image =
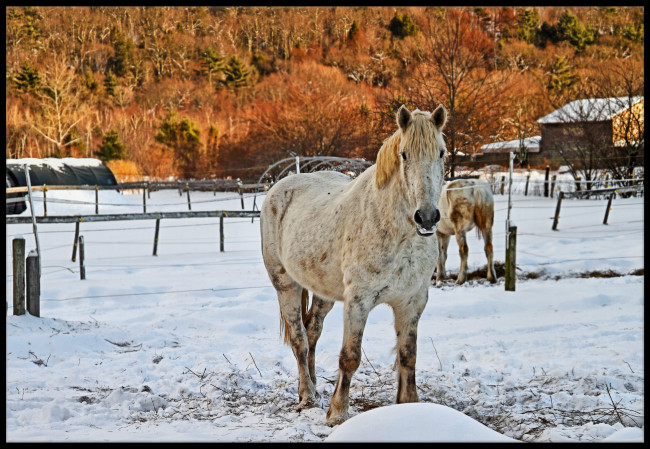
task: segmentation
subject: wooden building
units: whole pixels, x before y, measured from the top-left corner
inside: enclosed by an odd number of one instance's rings
[[[464,160],[460,160],[458,164],[466,164],[475,167],[493,164],[507,166],[509,152],[521,153],[523,157],[523,165],[532,167],[549,164],[554,169],[566,164],[565,157],[569,159],[582,158],[589,156],[596,158],[616,157],[620,155],[636,154],[636,166],[642,166],[644,161],[644,96],[632,97],[596,98],[573,101],[537,120],[542,136],[534,136],[519,140],[489,143],[480,147],[480,151]]]
[[[540,154],[553,163],[564,164],[562,154],[567,158],[584,157],[591,154],[594,158],[614,157],[629,150],[639,150],[641,154],[640,166],[643,164],[644,104],[644,96],[632,97],[594,98],[573,101],[537,120],[541,131]]]

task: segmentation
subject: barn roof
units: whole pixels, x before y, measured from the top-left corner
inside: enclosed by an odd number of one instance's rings
[[[520,146],[520,139],[515,140],[499,142],[494,142],[481,146],[481,151],[484,153],[505,153],[519,150]],[[532,136],[534,137],[525,138],[523,143],[529,152],[539,152],[541,136]]]
[[[30,180],[33,185],[109,185],[117,184],[116,179],[111,171],[101,160],[92,158],[25,158],[21,159],[6,159],[6,167],[7,175],[12,177],[13,186],[27,186],[24,171],[24,163],[30,167]]]
[[[112,172],[100,159],[87,158],[24,158],[20,159],[6,159],[6,187],[22,187],[28,185],[24,169],[26,163],[29,168],[29,178],[32,185],[98,185],[105,186],[116,185],[117,181]],[[6,202],[6,214],[20,214],[27,208],[24,202]],[[26,193],[9,193],[6,198],[23,198]]]
[[[538,124],[581,122],[604,121],[609,120],[643,100],[644,96],[638,96],[634,97],[591,98],[573,101],[537,120]]]

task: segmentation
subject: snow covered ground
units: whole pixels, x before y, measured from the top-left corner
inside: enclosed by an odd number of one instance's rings
[[[431,441],[491,440],[490,429],[510,439],[529,441],[644,441],[644,303],[643,198],[614,199],[608,225],[602,225],[607,200],[563,200],[558,231],[551,231],[556,199],[514,194],[511,218],[518,227],[517,250],[518,279],[515,292],[506,292],[502,276],[496,286],[477,279],[458,287],[451,280],[430,288],[429,302],[419,325],[416,377],[421,404],[389,407],[396,399],[395,342],[391,308],[380,306],[371,312],[364,336],[362,361],[351,385],[351,420],[332,429],[323,424],[336,379],[342,332],[342,304],[337,304],[325,321],[316,361],[321,406],[297,413],[297,368],[290,348],[282,343],[276,296],[262,263],[258,220],[231,218],[225,220],[225,252],[219,252],[219,222],[211,218],[162,220],[157,255],[152,257],[154,220],[80,224],[85,243],[86,280],[80,280],[78,262],[71,262],[74,224],[38,225],[42,262],[40,317],[12,315],[11,241],[22,234],[28,251],[35,248],[31,224],[6,226],[6,427],[6,441],[323,441],[331,434],[333,439],[372,439],[378,430],[393,429],[386,440]],[[48,215],[94,213],[94,192],[48,191]],[[141,212],[142,194],[100,191],[100,213]],[[236,193],[192,193],[192,210],[239,210],[242,206]],[[494,242],[496,262],[504,262],[507,196],[496,195]],[[186,198],[173,191],[151,193],[146,211],[187,210]],[[469,272],[486,266],[481,242],[472,231],[469,236]],[[447,272],[457,274],[459,263],[456,243],[451,242]],[[583,278],[583,272],[616,272],[624,276]],[[42,215],[42,202],[35,202],[36,213]],[[251,209],[253,197],[245,198],[246,208]]]

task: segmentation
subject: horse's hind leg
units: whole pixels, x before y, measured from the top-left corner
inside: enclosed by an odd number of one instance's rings
[[[313,384],[316,385],[315,364],[315,350],[317,342],[321,335],[323,322],[328,312],[333,308],[334,302],[321,299],[319,296],[313,295],[312,304],[305,321],[305,325],[307,333],[309,351],[308,356],[308,363],[310,376]]]
[[[462,284],[466,281],[467,269],[468,250],[468,246],[466,240],[466,234],[464,230],[460,230],[456,229],[456,239],[458,244],[460,257],[460,268],[456,283],[457,284]]]
[[[493,257],[492,234],[492,230],[490,226],[489,228],[481,230],[485,243],[484,248],[487,259],[487,280],[492,283],[497,283],[497,278],[494,266]]]
[[[451,235],[445,235],[438,232],[437,234],[439,249],[439,255],[437,265],[436,281],[440,281],[446,279],[446,268],[445,268],[447,257],[447,252],[450,240]]]
[[[426,289],[410,301],[398,303],[392,306],[395,318],[395,327],[397,338],[397,343],[396,348],[397,352],[398,372],[398,389],[396,403],[418,402],[418,398],[415,380],[415,371],[417,348],[417,329],[419,320],[427,301],[427,296]]]
[[[278,295],[281,315],[288,332],[288,342],[291,346],[298,365],[299,383],[298,391],[299,397],[299,403],[296,409],[299,410],[306,408],[312,407],[316,405],[315,388],[309,372],[308,361],[309,348],[307,334],[304,327],[302,319],[302,287],[297,284],[293,283],[289,285],[284,284],[282,289],[278,289],[278,285],[277,281],[275,284]]]

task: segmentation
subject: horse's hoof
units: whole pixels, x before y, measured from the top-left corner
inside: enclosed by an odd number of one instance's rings
[[[456,282],[457,285],[462,285],[465,281],[460,279],[459,278]]]
[[[312,408],[316,406],[317,406],[317,402],[315,398],[310,398],[300,401],[300,402],[295,408],[296,411],[299,412],[304,409]]]
[[[346,421],[348,417],[348,413],[343,413],[343,414],[336,416],[327,418],[325,424],[330,427],[332,427],[341,424]]]

